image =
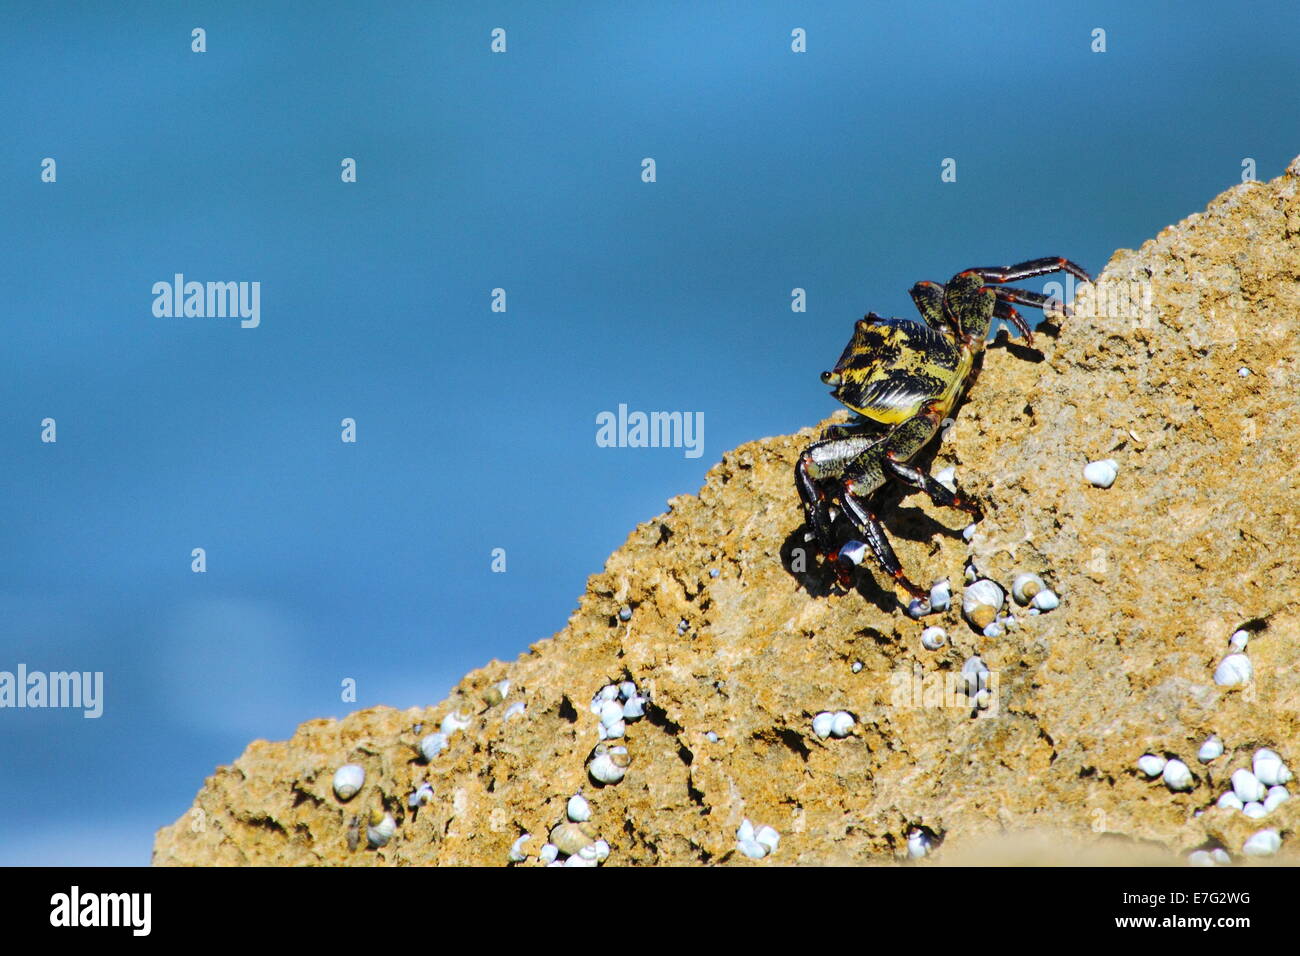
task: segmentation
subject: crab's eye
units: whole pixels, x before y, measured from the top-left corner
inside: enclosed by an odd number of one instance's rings
[[[837,386],[841,384],[842,379],[839,373],[835,371],[823,371],[821,374],[821,379],[826,385]]]

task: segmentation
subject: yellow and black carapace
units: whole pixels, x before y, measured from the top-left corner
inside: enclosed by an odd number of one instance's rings
[[[837,511],[842,514],[897,584],[923,605],[928,593],[907,579],[883,530],[871,499],[891,477],[925,493],[937,504],[980,515],[979,507],[969,496],[952,491],[910,463],[939,430],[971,382],[994,318],[1011,322],[1032,346],[1032,332],[1011,303],[1047,308],[1054,301],[1040,293],[1006,287],[1005,283],[1063,271],[1087,283],[1091,279],[1081,267],[1061,257],[1046,257],[1010,266],[966,269],[945,284],[918,282],[910,293],[923,321],[868,315],[856,323],[854,333],[835,367],[820,376],[835,397],[859,416],[855,421],[827,429],[820,440],[804,450],[796,464],[796,482],[810,529],[823,557],[834,566],[842,585],[848,586],[855,564],[836,543],[833,527]]]

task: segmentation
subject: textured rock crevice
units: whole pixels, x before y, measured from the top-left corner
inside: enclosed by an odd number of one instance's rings
[[[589,584],[566,628],[511,663],[494,662],[466,676],[447,701],[431,708],[361,710],[342,721],[310,720],[286,743],[257,742],[207,780],[190,811],[157,835],[155,864],[502,864],[522,832],[533,860],[570,795],[583,788],[613,864],[743,862],[734,833],[744,817],[782,833],[771,863],[889,862],[904,858],[908,832],[923,827],[942,839],[933,861],[981,860],[1012,845],[1034,860],[1119,848],[1173,854],[1216,843],[1238,857],[1245,838],[1265,826],[1283,835],[1282,857],[1293,859],[1300,799],[1284,803],[1261,821],[1213,806],[1230,775],[1265,745],[1300,767],[1300,505],[1300,475],[1293,438],[1300,388],[1300,160],[1274,182],[1240,184],[1136,250],[1117,251],[1095,286],[1079,288],[1075,316],[1035,340],[1043,357],[1004,341],[990,349],[968,400],[932,454],[933,468],[956,465],[958,483],[980,497],[987,513],[969,544],[960,535],[965,518],[911,494],[885,521],[905,568],[918,580],[947,576],[959,600],[967,560],[1006,586],[1017,571],[1040,572],[1063,603],[992,640],[975,633],[954,611],[913,622],[897,606],[891,591],[864,568],[854,593],[831,595],[832,576],[816,567],[797,571],[803,520],[791,479],[794,459],[821,427],[739,446],[712,469],[698,495],[674,497],[666,513],[637,527]],[[584,769],[599,726],[587,704],[603,684],[630,678],[651,696],[651,714],[627,726],[631,766],[620,784],[598,787]],[[997,677],[996,708],[984,717],[926,695],[977,653]],[[1234,630],[1248,626],[1255,679],[1244,688],[1219,688],[1211,678]],[[1196,775],[1190,792],[1173,793],[1134,768],[1145,752],[1181,757]],[[384,848],[348,850],[349,821],[379,808],[395,816],[397,832]],[[433,762],[421,758],[417,743],[453,710],[472,718]],[[845,709],[857,719],[848,738],[820,740],[810,729],[815,713]],[[345,804],[331,792],[333,770],[350,761],[366,767],[365,788]],[[1109,490],[1082,480],[1084,463],[1116,458],[1120,477]],[[950,639],[938,652],[923,649],[918,635],[930,623],[946,627]],[[1207,766],[1194,759],[1201,741],[1217,732],[1226,752]],[[411,811],[406,798],[425,779],[434,787],[433,803]],[[508,678],[511,687],[502,702],[489,689]],[[1018,842],[1028,832],[1050,833],[1044,842]]]

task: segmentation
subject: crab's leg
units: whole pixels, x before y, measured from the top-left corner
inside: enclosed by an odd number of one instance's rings
[[[998,286],[992,288],[1000,301],[1017,303],[1043,309],[1045,313],[1049,311],[1049,306],[1059,310],[1064,316],[1069,317],[1073,312],[1058,299],[1039,293],[1021,289]]]
[[[928,592],[920,588],[907,578],[878,518],[859,497],[847,492],[842,499],[846,514],[866,540],[884,570],[888,574],[913,597],[923,599],[928,596]]]
[[[927,494],[936,505],[962,510],[977,516],[981,514],[978,504],[972,499],[950,490],[921,469],[909,463],[937,431],[941,420],[939,408],[932,404],[917,415],[899,425],[891,434],[882,449],[881,462],[886,473]]]
[[[943,305],[945,316],[966,340],[969,345],[981,350],[994,316],[997,299],[994,288],[986,285],[979,273],[974,270],[967,270],[953,277],[944,287]]]
[[[840,479],[852,462],[859,458],[870,448],[883,440],[883,436],[870,434],[847,437],[836,437],[814,443],[804,450],[795,465],[795,480],[807,518],[822,553],[831,557],[835,552],[829,511],[830,501],[821,483],[829,479]]]
[[[910,291],[910,295],[925,323],[938,331],[951,332],[951,327],[945,317],[943,306],[944,287],[937,282],[923,281],[915,284]]]
[[[1092,282],[1091,277],[1081,266],[1061,257],[1045,257],[1007,266],[982,267],[965,270],[979,274],[985,281],[1000,284],[1062,271],[1066,272],[1085,282]]]
[[[1032,346],[1033,342],[1032,332],[1018,311],[1013,308],[1007,301],[999,299],[994,306],[994,316],[1009,321],[1020,333],[1027,343]]]
[[[834,423],[828,426],[823,430],[821,440],[857,437],[862,437],[866,432],[880,438],[882,426],[865,418],[860,417],[841,423]]]

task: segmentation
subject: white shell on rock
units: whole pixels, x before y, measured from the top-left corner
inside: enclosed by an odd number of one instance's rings
[[[526,709],[526,705],[524,701],[514,701],[504,710],[503,719],[509,720],[524,714]]]
[[[618,739],[623,737],[625,733],[625,723],[622,719],[611,725],[601,724],[599,728],[599,736],[601,740],[610,739]]]
[[[909,832],[907,839],[907,851],[910,859],[919,859],[927,855],[932,850],[932,842],[924,830],[916,829]]]
[[[948,610],[951,606],[951,587],[946,577],[934,583],[931,587],[929,597],[930,608],[933,612],[940,613]]]
[[[471,720],[457,711],[452,711],[445,716],[442,721],[440,727],[441,732],[449,737],[459,731],[470,727]]]
[[[754,835],[754,840],[766,848],[769,853],[775,852],[779,843],[780,835],[773,827],[765,825],[758,828]]]
[[[1088,463],[1083,470],[1083,477],[1092,485],[1102,488],[1108,488],[1112,486],[1118,474],[1119,466],[1114,458]]]
[[[1253,801],[1245,804],[1242,812],[1248,817],[1255,819],[1261,818],[1267,815],[1268,811],[1262,803]]]
[[[744,818],[736,832],[737,848],[746,856],[753,859],[760,859],[766,856],[775,849],[776,841],[780,839],[778,834],[775,840],[771,837],[776,831],[769,827],[763,827],[757,830],[748,818]]]
[[[425,736],[420,742],[419,749],[426,760],[431,761],[435,759],[448,744],[448,735],[441,732],[435,732]]]
[[[1147,754],[1137,760],[1137,765],[1140,771],[1144,773],[1148,778],[1154,779],[1162,774],[1166,766],[1167,762],[1165,758],[1157,755]]]
[[[948,489],[949,491],[956,492],[955,466],[948,466],[933,475],[934,480]]]
[[[532,838],[530,833],[523,833],[512,845],[508,857],[511,862],[522,862],[527,858],[523,848],[524,844]]]
[[[1267,786],[1277,786],[1289,782],[1292,778],[1291,772],[1275,752],[1265,748],[1257,751],[1253,756],[1252,767],[1254,773],[1261,783]]]
[[[1242,802],[1246,803],[1262,801],[1266,794],[1266,788],[1255,776],[1250,770],[1240,769],[1231,774],[1231,782],[1233,791]]]
[[[1039,575],[1029,572],[1023,572],[1014,577],[1011,592],[1016,603],[1022,606],[1027,606],[1033,598],[1037,594],[1045,588],[1045,584]]]
[[[549,865],[557,860],[559,852],[558,847],[548,842],[544,844],[539,853],[539,860],[544,865]]]
[[[1060,599],[1051,589],[1046,588],[1034,595],[1030,605],[1032,609],[1042,612],[1049,612],[1059,607]]]
[[[611,850],[609,844],[603,839],[599,839],[592,845],[595,852],[595,857],[598,862],[602,862],[609,857]]]
[[[586,822],[590,819],[591,811],[588,801],[579,793],[569,798],[566,808],[566,813],[570,821],[578,823]]]
[[[588,765],[589,774],[599,782],[607,784],[617,783],[622,780],[631,761],[627,748],[620,745],[607,745],[602,743],[595,747]]]
[[[1243,802],[1233,791],[1228,791],[1221,795],[1216,805],[1220,808],[1240,811],[1245,807]]]
[[[855,723],[855,721],[851,714],[844,711],[838,711],[832,717],[830,731],[831,735],[837,738],[844,738],[850,734]]]
[[[420,784],[408,799],[408,806],[413,809],[419,807],[428,805],[434,798],[434,792],[431,784],[426,781]]]
[[[622,709],[623,719],[633,721],[643,716],[645,712],[645,698],[639,695],[634,695],[625,702]]]
[[[938,650],[942,648],[947,638],[946,631],[941,627],[935,626],[931,626],[922,631],[921,636],[921,643],[925,649],[933,651]]]
[[[365,774],[364,768],[356,764],[347,764],[338,768],[334,774],[332,784],[334,791],[340,800],[346,801],[356,794],[364,784]]]
[[[1220,686],[1239,686],[1249,683],[1253,675],[1253,667],[1249,658],[1245,654],[1237,653],[1226,656],[1216,669],[1214,676],[1215,683]]]
[[[1279,785],[1270,787],[1263,804],[1266,811],[1271,812],[1282,803],[1290,799],[1290,794],[1286,787]]]
[[[570,856],[577,853],[582,849],[594,843],[596,836],[595,831],[586,825],[569,822],[556,825],[549,833],[549,842],[558,848],[559,852]]]
[[[1241,851],[1247,856],[1269,856],[1275,854],[1281,846],[1281,838],[1276,830],[1267,829],[1258,831],[1246,840]]]
[[[1000,586],[989,579],[980,579],[968,585],[964,590],[962,597],[962,612],[966,619],[980,631],[993,622],[1004,603],[1004,595]]]
[[[1193,776],[1187,765],[1180,760],[1174,759],[1167,762],[1163,771],[1163,780],[1166,786],[1172,791],[1185,791],[1193,789],[1195,785]]]
[[[637,687],[635,683],[629,680],[621,682],[618,686],[619,695],[623,700],[627,700],[634,696],[637,692]]]
[[[830,712],[820,712],[813,718],[812,727],[815,735],[821,739],[825,739],[831,735],[835,715]]]
[[[1001,623],[994,621],[985,627],[982,632],[983,636],[992,639],[1001,638],[1004,634],[1004,629]]]
[[[602,725],[608,727],[623,721],[623,705],[616,700],[607,700],[602,703],[598,716]]]
[[[369,844],[376,848],[386,845],[393,835],[396,829],[396,822],[390,814],[385,813],[380,820],[367,828],[367,836]]]
[[[1229,642],[1232,647],[1239,651],[1245,651],[1249,642],[1249,632],[1242,630],[1237,630],[1230,638]]]
[[[1216,759],[1221,756],[1224,750],[1223,744],[1220,738],[1216,735],[1211,735],[1201,746],[1198,752],[1198,760],[1204,763],[1208,763]]]
[[[851,540],[842,546],[838,554],[840,560],[849,562],[856,566],[862,564],[867,552],[867,546],[861,541]]]

